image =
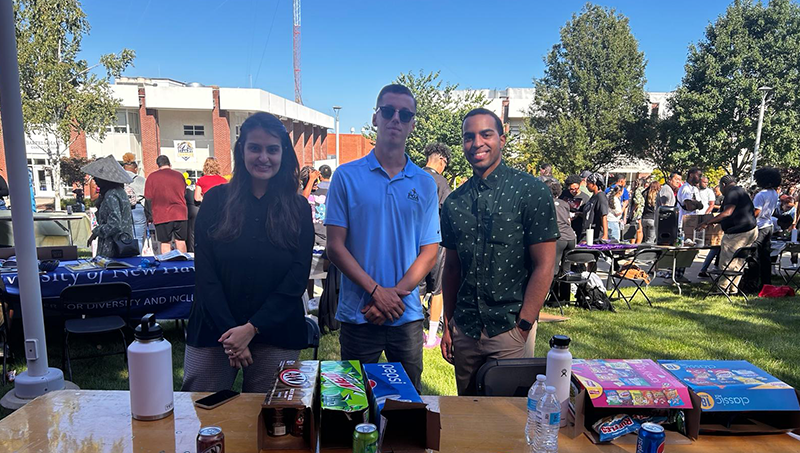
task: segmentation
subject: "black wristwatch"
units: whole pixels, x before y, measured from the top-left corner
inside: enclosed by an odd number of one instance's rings
[[[519,319],[517,323],[517,327],[523,331],[527,332],[531,330],[533,326],[534,325],[530,322],[524,319]]]

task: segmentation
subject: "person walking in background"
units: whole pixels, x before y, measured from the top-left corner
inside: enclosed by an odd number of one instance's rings
[[[700,201],[704,204],[700,211],[704,214],[711,214],[716,206],[716,195],[715,190],[709,187],[709,180],[706,176],[702,176],[700,180],[699,189],[700,197]]]
[[[184,172],[183,175],[185,179],[186,187],[184,191],[187,210],[186,251],[194,253],[195,247],[195,224],[197,216],[199,212],[199,207],[201,203],[195,200],[195,196],[197,187],[188,176],[188,172]]]
[[[538,178],[540,181],[544,181],[548,178],[552,177],[552,165],[548,163],[541,163],[539,166],[539,174]]]
[[[735,252],[740,248],[751,246],[758,237],[758,232],[753,203],[747,192],[736,184],[736,179],[729,174],[720,179],[721,192],[724,196],[724,200],[720,214],[699,224],[698,229],[702,230],[711,224],[720,223],[724,234],[721,241],[720,262],[720,268],[724,269],[730,263],[729,270],[738,271],[744,264],[744,259],[732,259]],[[736,294],[729,290],[731,281],[723,277],[720,281],[721,288],[729,294]],[[738,275],[733,282],[738,289],[741,278]]]
[[[96,215],[98,225],[93,229],[86,246],[91,247],[91,243],[97,238],[97,255],[110,258],[132,256],[136,254],[125,254],[115,246],[115,240],[121,237],[134,238],[133,219],[131,212],[131,204],[123,185],[132,183],[132,179],[112,156],[107,156],[84,166],[81,170],[92,177],[100,191],[103,201]]]
[[[464,156],[473,169],[473,176],[446,199],[442,209],[442,245],[446,250],[443,286],[445,325],[441,348],[444,359],[455,366],[458,395],[475,395],[477,391],[477,376],[479,368],[490,359],[533,357],[537,321],[552,281],[555,264],[556,244],[559,234],[552,192],[540,181],[531,175],[510,168],[502,163],[502,149],[507,140],[501,119],[489,109],[479,108],[469,111],[462,123],[462,141]]]
[[[643,242],[642,217],[644,209],[645,199],[644,197],[649,185],[647,179],[643,178],[637,180],[632,191],[633,193],[629,219],[630,221],[630,225],[636,230],[635,235],[631,242],[632,243],[638,244]]]
[[[779,206],[779,197],[776,190],[780,187],[782,180],[780,172],[777,168],[761,168],[755,172],[754,177],[760,190],[753,199],[754,210],[758,231],[758,236],[753,245],[758,248],[758,258],[760,270],[760,276],[761,286],[771,284],[772,266],[770,257],[772,246],[771,241],[773,233],[773,225],[772,218]]]
[[[438,347],[440,343],[438,332],[443,309],[442,290],[441,282],[445,256],[445,249],[439,244],[435,264],[424,280],[426,292],[431,294],[429,306],[429,323],[425,346],[427,348]],[[448,182],[442,175],[451,159],[451,150],[445,143],[433,143],[427,145],[424,151],[427,161],[426,166],[422,169],[432,176],[437,185],[437,194],[440,211],[442,205],[451,192]]]
[[[563,257],[566,252],[575,248],[577,237],[572,227],[570,220],[570,208],[567,202],[559,198],[562,193],[561,184],[554,178],[550,178],[544,181],[546,186],[549,188],[553,196],[557,223],[560,236],[556,243],[556,253],[554,265],[554,276],[562,275],[569,271],[569,267],[564,264]],[[560,302],[564,303],[568,303],[570,299],[570,283],[562,283],[556,288],[556,294]]]
[[[152,216],[156,229],[156,237],[160,244],[161,254],[168,253],[171,249],[171,241],[175,241],[176,249],[182,252],[187,252],[186,241],[188,237],[188,214],[186,196],[186,184],[184,176],[179,172],[171,169],[171,165],[168,156],[161,155],[156,160],[159,170],[154,172],[147,178],[145,186],[145,198],[151,201]]]
[[[242,392],[265,393],[272,389],[276,370],[282,361],[298,359],[301,350],[307,346],[307,334],[302,297],[310,270],[313,241],[313,228],[308,203],[297,194],[299,165],[287,131],[278,118],[262,112],[251,115],[242,125],[234,149],[234,173],[230,183],[215,187],[206,192],[197,220],[197,242],[195,265],[197,275],[194,299],[187,329],[182,391],[213,392],[231,388],[241,367],[243,371]]]
[[[194,193],[194,201],[198,203],[202,203],[204,195],[212,188],[218,185],[225,184],[229,181],[225,177],[221,176],[221,171],[220,166],[216,158],[212,157],[207,157],[203,166],[203,175],[197,181]]]
[[[649,244],[655,244],[656,238],[655,219],[658,197],[661,190],[661,185],[659,181],[653,180],[649,185],[644,195],[644,199],[641,224],[642,224],[643,242]]]
[[[123,167],[128,174],[132,179],[132,183],[124,185],[131,204],[131,210],[133,217],[134,236],[138,242],[140,252],[142,251],[146,234],[147,223],[147,219],[144,206],[145,200],[144,191],[146,182],[146,178],[138,173],[139,169],[133,153],[127,153],[123,155]]]
[[[670,176],[660,190],[657,201],[657,208],[663,206],[672,207],[676,206],[676,193],[683,183],[682,176],[678,173],[671,173]]]
[[[581,191],[581,185],[583,182],[579,175],[569,175],[564,182],[564,190],[559,198],[567,203],[570,213],[570,222],[577,239],[581,237],[583,232],[583,218],[582,207],[589,201],[590,196]]]
[[[618,186],[612,186],[610,191],[607,192],[609,209],[608,210],[607,218],[608,234],[609,239],[618,242],[621,240],[621,227],[623,220],[623,216],[624,210],[622,198],[622,188]]]
[[[300,171],[300,192],[305,198],[309,197],[311,193],[315,191],[318,187],[320,175],[318,171],[312,166],[304,166]]]
[[[602,240],[609,241],[609,228],[608,223],[609,205],[609,201],[606,195],[603,191],[603,176],[597,173],[593,173],[587,179],[587,186],[592,195],[589,201],[583,208],[584,225],[582,238],[582,242],[587,241],[588,230],[593,229],[594,241]]]
[[[340,297],[336,319],[341,321],[340,350],[342,360],[358,360],[364,363],[377,363],[384,351],[388,361],[401,363],[415,387],[419,390],[423,365],[423,315],[418,286],[434,265],[440,240],[437,190],[434,179],[413,163],[406,153],[406,139],[413,129],[417,106],[413,93],[405,86],[393,84],[383,88],[378,96],[371,124],[377,128],[375,147],[367,156],[338,167],[328,192],[325,224],[327,228],[328,257],[342,273]]]

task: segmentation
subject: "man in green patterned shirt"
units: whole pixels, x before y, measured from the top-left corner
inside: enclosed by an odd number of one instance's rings
[[[538,316],[552,281],[557,241],[559,234],[552,196],[544,184],[533,176],[507,167],[501,160],[501,150],[506,140],[501,120],[491,111],[481,108],[473,110],[466,115],[462,125],[463,153],[473,169],[473,176],[446,199],[441,212],[442,245],[446,250],[443,286],[445,325],[441,346],[444,359],[454,364],[459,395],[476,395],[476,372],[489,359],[532,357]]]

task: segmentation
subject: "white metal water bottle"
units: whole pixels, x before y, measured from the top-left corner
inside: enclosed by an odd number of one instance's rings
[[[536,437],[536,446],[533,451],[537,453],[557,453],[558,449],[558,438],[561,416],[560,405],[556,396],[556,389],[551,386],[547,386],[545,395],[540,400],[537,407],[537,417],[538,419]]]
[[[143,317],[140,325],[135,328],[135,340],[128,348],[127,352],[128,356],[131,413],[133,418],[139,420],[156,420],[164,418],[173,412],[174,403],[173,396],[173,377],[171,344],[164,339],[163,332],[160,326],[156,323],[154,314],[148,314]]]
[[[534,446],[535,450],[534,442],[537,423],[537,417],[536,417],[538,402],[544,396],[546,384],[545,385],[546,376],[540,374],[536,376],[536,380],[529,390],[527,404],[527,422],[525,428],[526,439],[529,446]]]
[[[557,399],[562,406],[561,426],[566,426],[570,391],[572,356],[569,350],[570,338],[564,335],[556,335],[551,338],[550,342],[551,350],[547,353],[546,370],[546,385],[555,387]]]

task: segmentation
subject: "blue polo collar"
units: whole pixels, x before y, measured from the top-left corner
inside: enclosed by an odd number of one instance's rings
[[[381,166],[375,155],[375,150],[374,147],[366,157],[369,168],[372,171],[379,169],[386,173],[384,169]],[[406,158],[406,162],[403,170],[399,173],[395,177],[402,175],[404,177],[413,177],[412,167],[413,169],[413,163],[408,154],[404,154]]]

